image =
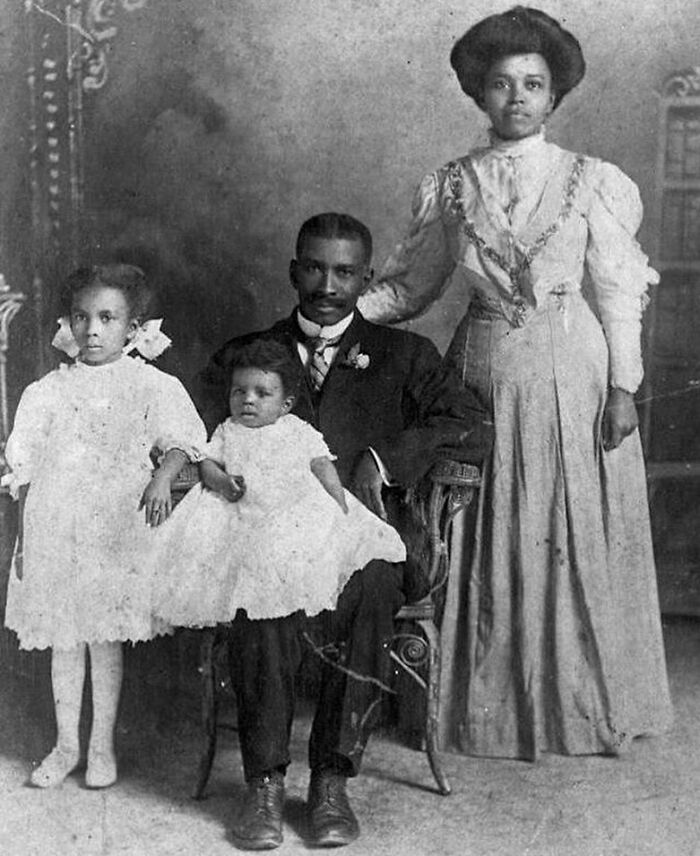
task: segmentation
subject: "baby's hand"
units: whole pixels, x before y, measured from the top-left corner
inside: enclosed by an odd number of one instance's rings
[[[220,494],[230,502],[237,502],[243,497],[246,491],[245,481],[242,475],[230,475],[222,484]]]

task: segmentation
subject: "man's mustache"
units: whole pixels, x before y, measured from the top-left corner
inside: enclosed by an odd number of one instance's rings
[[[344,305],[344,301],[342,299],[330,296],[323,293],[315,293],[308,296],[308,300],[313,303],[323,302],[324,303],[331,306],[340,306]]]

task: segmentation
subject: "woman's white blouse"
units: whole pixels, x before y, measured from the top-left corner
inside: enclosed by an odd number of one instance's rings
[[[458,265],[480,300],[493,310],[511,318],[520,292],[530,307],[540,305],[550,293],[561,295],[579,290],[587,268],[610,351],[610,384],[634,392],[643,376],[640,341],[641,323],[648,285],[659,281],[635,238],[642,219],[642,205],[636,185],[614,165],[568,152],[536,135],[514,143],[500,142],[474,151],[423,179],[414,197],[412,219],[406,236],[388,259],[376,284],[360,299],[360,310],[371,320],[392,323],[417,316],[442,294],[452,273]],[[529,263],[517,285],[506,268],[529,255]]]

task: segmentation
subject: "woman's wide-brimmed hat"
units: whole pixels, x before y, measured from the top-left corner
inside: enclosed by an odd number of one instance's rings
[[[472,27],[455,43],[450,56],[451,64],[465,93],[474,99],[479,106],[483,108],[483,93],[486,74],[494,62],[505,56],[532,53],[539,53],[545,58],[552,76],[552,86],[555,94],[554,107],[581,81],[585,72],[585,63],[580,45],[576,38],[549,15],[535,8],[516,6],[506,12],[489,16]]]

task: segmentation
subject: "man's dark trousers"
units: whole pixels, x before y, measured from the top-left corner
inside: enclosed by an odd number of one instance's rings
[[[309,621],[301,611],[283,618],[251,620],[241,610],[232,623],[229,638],[229,659],[233,684],[238,703],[239,734],[245,777],[248,781],[271,770],[284,769],[290,763],[289,742],[295,704],[295,679],[304,653],[323,658],[321,689],[309,745],[309,767],[333,766],[343,759],[347,765],[340,770],[347,775],[357,775],[363,752],[380,710],[383,690],[390,680],[390,645],[393,632],[393,617],[403,604],[403,566],[374,560],[353,575],[339,597],[337,609],[323,615],[321,621]]]

